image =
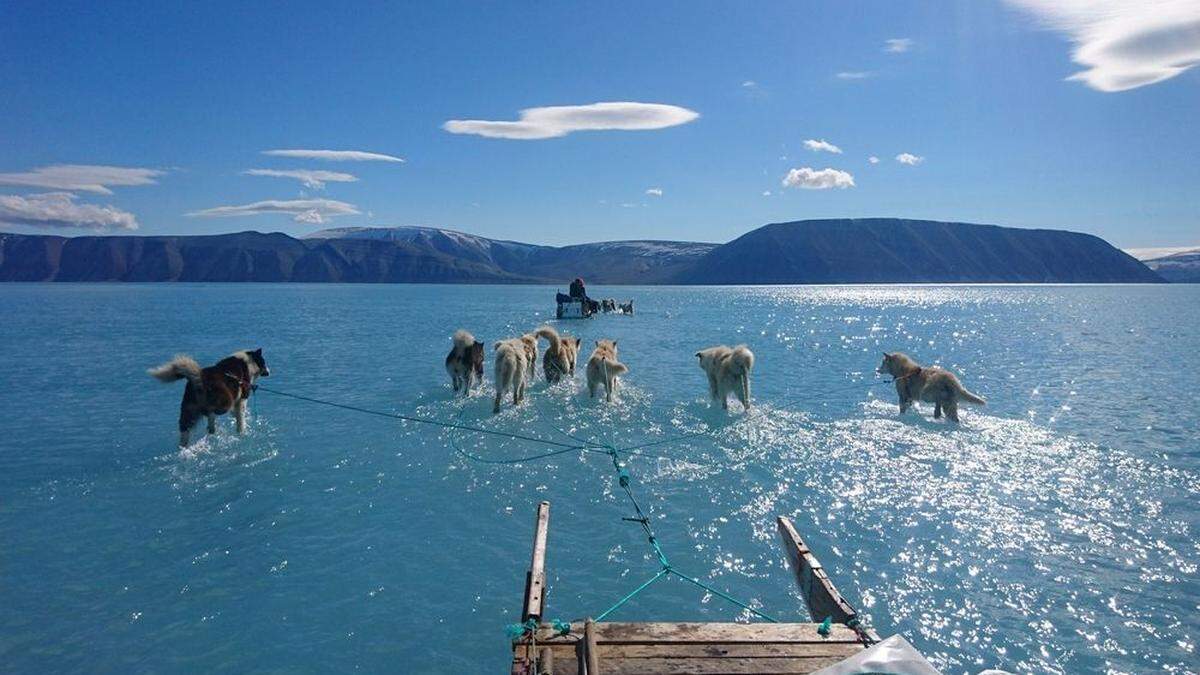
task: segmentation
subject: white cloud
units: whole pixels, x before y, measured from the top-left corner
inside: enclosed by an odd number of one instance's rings
[[[0,184],[35,187],[71,191],[82,191],[103,194],[112,194],[110,187],[146,185],[156,183],[155,178],[165,173],[160,170],[99,165],[53,165],[17,173],[0,173]]]
[[[1086,68],[1068,78],[1103,92],[1117,92],[1152,84],[1171,78],[1200,63],[1200,3],[1195,0],[1007,0],[1012,4],[1029,12],[1044,25],[1065,32],[1074,44],[1072,60]]]
[[[867,161],[871,164],[877,164],[881,161],[880,160],[877,156],[870,156]]]
[[[110,205],[104,206],[75,203],[75,195],[63,192],[24,195],[0,195],[0,223],[41,227],[70,227],[100,230],[120,229],[131,230],[137,229],[138,224],[134,215]]]
[[[742,82],[741,87],[749,89],[757,88],[758,86],[757,82],[750,80],[746,80]]]
[[[807,149],[816,152],[828,152],[836,154],[842,154],[842,150],[837,146],[830,143],[824,140],[819,140],[809,139],[802,142]]]
[[[818,170],[807,167],[791,169],[781,182],[784,187],[790,187],[815,190],[837,188],[847,188],[855,185],[853,176],[847,172],[830,168]]]
[[[767,190],[762,192],[762,196],[767,197],[768,197],[772,195],[771,191]]]
[[[317,190],[323,189],[326,182],[354,182],[358,180],[356,176],[347,173],[317,170],[283,170],[261,169],[251,169],[243,172],[244,175],[289,178],[300,181],[307,188]]]
[[[627,202],[619,204],[623,208],[635,208],[639,205],[638,204]]]
[[[896,161],[902,164],[914,166],[924,162],[925,158],[921,156],[917,156],[907,152],[899,154],[895,157]]]
[[[653,187],[655,188],[649,188],[645,190],[645,194],[649,196],[662,197],[664,193],[661,188]]]
[[[321,224],[327,222],[330,218],[349,215],[356,215],[360,213],[354,205],[340,201],[324,199],[301,199],[299,200],[266,200],[244,205],[215,207],[185,214],[194,217],[237,217],[279,213],[290,215],[295,222]]]
[[[909,51],[915,42],[910,38],[894,38],[885,40],[884,51],[890,53],[903,53]]]
[[[632,102],[602,102],[585,105],[540,107],[521,110],[518,121],[450,120],[443,124],[443,129],[454,134],[472,134],[492,138],[527,140],[561,137],[576,131],[597,130],[652,130],[685,124],[698,118],[699,114],[694,111],[673,105]]]
[[[302,149],[279,149],[265,151],[261,154],[273,156],[332,161],[372,161],[395,162],[406,162],[403,158],[385,154],[354,150],[324,150]]]
[[[835,77],[844,80],[855,80],[866,79],[874,76],[876,74],[871,71],[843,71],[836,73]]]

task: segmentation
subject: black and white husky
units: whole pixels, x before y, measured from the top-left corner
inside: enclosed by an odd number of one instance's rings
[[[202,416],[207,418],[207,434],[216,433],[216,416],[234,411],[238,434],[244,433],[246,428],[246,403],[258,378],[271,375],[259,348],[252,351],[239,351],[206,368],[202,368],[190,357],[181,354],[167,363],[148,371],[150,375],[163,382],[172,382],[182,379],[187,381],[181,403],[179,421],[179,446],[186,447],[189,443],[191,429]]]

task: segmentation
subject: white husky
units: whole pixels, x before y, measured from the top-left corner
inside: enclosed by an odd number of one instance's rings
[[[518,338],[513,338],[494,343],[495,355],[494,377],[495,383],[495,399],[493,413],[499,413],[504,394],[511,389],[513,397],[513,404],[516,405],[523,401],[527,377],[531,371],[529,335]],[[536,337],[534,343],[534,354],[536,354]]]
[[[595,341],[596,346],[587,363],[586,373],[589,396],[594,398],[598,387],[603,386],[606,393],[606,401],[611,402],[617,385],[617,376],[630,371],[625,365],[617,361],[617,341],[603,339]]]
[[[695,354],[699,359],[699,365],[707,374],[710,395],[713,401],[719,400],[724,408],[728,410],[728,395],[735,394],[746,410],[750,409],[750,374],[754,364],[754,355],[746,345],[739,345],[733,348],[721,345],[701,350]]]

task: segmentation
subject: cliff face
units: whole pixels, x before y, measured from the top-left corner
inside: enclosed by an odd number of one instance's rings
[[[694,283],[699,284],[991,282],[1157,282],[1163,280],[1144,265],[1095,236],[1061,231],[1013,229],[994,226],[890,219],[805,221],[767,225],[724,245],[684,242],[625,241],[552,247],[497,240],[432,228],[331,229],[306,238],[251,232],[224,235],[149,237],[119,236],[62,237],[0,233],[0,281],[82,281],[556,283],[581,275],[591,283],[616,284]]]

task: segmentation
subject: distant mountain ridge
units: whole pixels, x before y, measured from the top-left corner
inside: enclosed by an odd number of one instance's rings
[[[320,231],[299,239],[280,233],[249,232],[198,236],[92,236],[70,237],[0,233],[0,281],[126,281],[456,283],[562,283],[578,275],[595,284],[755,284],[975,282],[1162,282],[1162,278],[1127,254],[1092,235],[1053,230],[1031,230],[985,225],[892,219],[806,220],[763,226],[726,244],[668,241],[615,241],[556,247],[492,239],[466,233],[429,227],[341,228]]]
[[[1139,258],[1144,264],[1169,282],[1178,283],[1200,283],[1200,247],[1171,249],[1168,254],[1155,257]]]

